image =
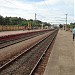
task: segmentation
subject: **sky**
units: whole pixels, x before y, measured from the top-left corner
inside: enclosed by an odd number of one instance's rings
[[[33,19],[34,21],[35,17],[35,12],[36,14],[36,19],[39,20],[43,21],[44,22],[48,22],[52,24],[61,24],[59,23],[64,24],[66,23],[66,13],[67,15],[67,21],[68,23],[75,22],[75,16],[74,12],[75,8],[75,1],[73,0],[0,0],[0,15],[4,16],[5,17],[6,16],[11,17],[9,16],[14,17],[19,17],[27,19]]]

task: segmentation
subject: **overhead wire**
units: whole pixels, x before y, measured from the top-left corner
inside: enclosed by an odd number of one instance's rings
[[[41,17],[42,19],[46,19],[46,21],[49,17],[49,19],[52,18],[48,16],[48,17],[41,15],[37,12],[37,14],[36,11],[38,10],[34,8],[33,13],[30,13],[31,11],[23,9],[20,10],[27,11],[24,13],[31,14],[36,13],[36,16],[37,15]],[[18,6],[14,3],[10,2],[11,1],[5,0],[8,2],[16,6],[17,6],[18,9],[20,6]],[[46,0],[43,0],[47,8],[49,10],[49,9],[45,1]],[[49,11],[48,11],[48,12],[49,12]]]
[[[28,10],[27,9],[25,10],[25,9],[20,9],[20,10],[26,11],[25,13],[27,13],[27,14],[34,14],[30,12],[30,10]],[[10,1],[6,0],[8,2],[18,7],[16,9],[19,9],[20,6],[16,5],[15,3],[10,2]],[[15,8],[14,9],[15,9]]]
[[[36,12],[37,11],[34,7],[35,10],[32,11],[35,11],[35,12],[31,13],[28,11],[30,10],[20,9],[21,10],[27,11],[25,13],[29,14],[33,14],[36,13],[36,14],[37,15],[39,15],[41,17],[46,18],[46,17],[41,15],[38,13],[37,13]],[[6,1],[16,6],[17,6],[18,9],[20,6],[18,6],[15,4],[7,0]]]

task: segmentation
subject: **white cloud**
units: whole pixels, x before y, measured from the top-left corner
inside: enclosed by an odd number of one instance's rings
[[[19,0],[14,0],[13,3],[20,9],[29,10],[33,10],[33,8],[31,4],[29,4],[22,2],[17,1]]]
[[[0,0],[0,14],[3,16],[16,16],[28,19],[32,18],[30,19],[34,19],[34,14],[37,13],[37,19],[43,20],[44,21],[48,21],[48,22],[55,19],[56,18],[50,18],[53,17],[60,17],[65,16],[64,17],[66,16],[64,14],[68,13],[69,14],[73,14],[69,16],[72,18],[74,13],[73,10],[74,5],[73,4],[73,0],[45,0],[37,2],[27,2],[27,0]],[[62,13],[62,16],[61,15]],[[40,15],[42,16],[39,16]]]
[[[32,10],[34,10],[34,9],[31,4],[25,3],[18,0],[0,0],[0,14],[3,16],[14,16],[23,17],[24,19],[24,16],[28,16],[25,18],[31,18],[32,14]],[[29,15],[27,14],[31,14],[31,16]]]
[[[43,1],[35,3],[37,5],[45,5],[45,2],[48,6],[50,4],[54,4],[59,2],[61,0],[43,0]]]
[[[75,19],[75,0],[74,1],[74,21]]]

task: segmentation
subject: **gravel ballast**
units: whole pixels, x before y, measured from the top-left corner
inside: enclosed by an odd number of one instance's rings
[[[46,33],[42,35],[35,37],[30,39],[16,44],[6,47],[2,49],[0,49],[0,62],[8,59],[19,53],[24,51],[25,50],[29,47],[31,46],[43,38],[51,33],[52,32],[47,32],[49,33]]]

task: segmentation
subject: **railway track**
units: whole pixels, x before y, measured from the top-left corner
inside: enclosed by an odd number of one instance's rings
[[[53,40],[57,34],[58,30],[55,30],[55,31],[50,34],[50,35],[45,37],[45,38],[41,40],[37,43],[28,49],[26,49],[28,50],[24,52],[19,55],[5,64],[4,65],[0,67],[0,75],[32,75],[33,72],[36,67],[40,61],[47,50],[51,44]]]
[[[0,49],[1,49],[8,46],[21,42],[34,37],[41,35],[49,31],[43,31],[41,32],[34,32],[22,34],[18,35],[14,35],[7,38],[1,39],[0,40]]]

